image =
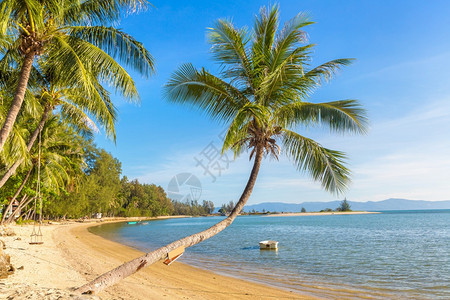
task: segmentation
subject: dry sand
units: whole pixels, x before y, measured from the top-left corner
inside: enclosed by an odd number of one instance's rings
[[[17,268],[24,267],[6,279],[0,280],[0,299],[68,299],[51,296],[45,296],[48,290],[67,289],[79,286],[126,261],[142,255],[142,252],[102,238],[89,232],[86,228],[97,224],[74,223],[63,225],[52,225],[42,226],[44,245],[29,245],[30,235],[32,231],[32,226],[13,226],[16,236],[0,238],[6,241],[7,248],[5,252],[11,255],[12,264]],[[177,262],[167,266],[159,262],[123,280],[118,284],[99,294],[102,299],[260,299],[313,299],[313,297],[235,278],[220,275]],[[36,293],[29,292],[36,289]]]

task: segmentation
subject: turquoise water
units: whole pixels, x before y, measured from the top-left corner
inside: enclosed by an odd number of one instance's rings
[[[365,215],[340,215],[285,217],[241,216],[228,228],[218,235],[198,245],[189,248],[180,261],[228,275],[244,278],[328,298],[351,298],[351,291],[356,291],[374,299],[450,299],[450,209],[437,211],[402,211]],[[149,221],[147,225],[105,224],[91,229],[94,233],[144,251],[149,251],[177,239],[207,228],[223,218],[217,217],[192,218]],[[268,239],[279,241],[279,251],[260,251],[257,242]]]

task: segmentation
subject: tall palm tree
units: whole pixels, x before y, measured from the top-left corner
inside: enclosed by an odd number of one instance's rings
[[[355,99],[320,103],[312,103],[306,101],[313,90],[319,86],[323,80],[329,80],[339,68],[350,63],[351,59],[339,59],[328,62],[314,68],[309,68],[311,44],[306,44],[306,35],[302,28],[312,23],[302,13],[284,25],[282,30],[277,32],[278,26],[278,6],[271,9],[262,8],[251,33],[244,29],[236,29],[230,21],[220,19],[209,33],[213,56],[221,65],[221,72],[218,77],[203,69],[198,70],[189,64],[183,65],[172,77],[165,87],[165,95],[170,101],[198,108],[214,119],[229,124],[222,151],[231,150],[237,156],[247,149],[251,150],[250,159],[254,159],[253,166],[246,186],[239,200],[228,217],[208,229],[176,241],[122,265],[78,289],[82,293],[97,292],[144,267],[164,258],[169,252],[179,247],[190,247],[217,234],[231,224],[241,211],[251,194],[265,153],[276,158],[281,154],[285,155],[294,163],[298,170],[307,172],[328,191],[339,193],[345,190],[350,180],[350,173],[344,164],[344,153],[326,148],[315,141],[296,132],[302,126],[325,125],[338,132],[364,133],[366,129],[366,120],[364,111]]]
[[[133,12],[147,7],[149,3],[145,0],[108,0],[102,1],[88,0],[4,0],[0,2],[0,49],[3,56],[0,62],[0,80],[6,80],[4,74],[9,73],[5,68],[15,67],[20,69],[15,91],[10,107],[0,131],[0,152],[1,152],[22,105],[35,58],[41,61],[40,65],[44,68],[58,70],[58,80],[64,82],[66,86],[83,84],[86,95],[100,96],[96,78],[110,85],[128,99],[138,99],[138,94],[132,78],[114,58],[146,76],[150,75],[154,70],[153,59],[144,46],[129,35],[109,25],[119,21],[121,15],[124,11]]]

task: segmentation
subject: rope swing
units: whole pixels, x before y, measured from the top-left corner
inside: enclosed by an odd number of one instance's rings
[[[33,230],[31,236],[31,241],[28,243],[31,245],[38,245],[43,244],[42,237],[43,237],[41,229],[42,217],[42,203],[43,203],[41,195],[40,173],[41,163],[41,130],[39,133],[38,157],[38,170],[37,174],[36,195],[34,201],[34,221]],[[39,199],[39,220],[37,220],[37,213],[36,215],[37,207],[37,199]],[[36,225],[37,222],[37,227]]]

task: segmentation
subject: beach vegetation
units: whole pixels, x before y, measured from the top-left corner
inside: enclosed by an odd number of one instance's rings
[[[137,180],[129,181],[127,177],[121,177],[121,163],[108,152],[95,146],[90,139],[85,139],[60,121],[60,117],[53,116],[46,123],[42,131],[40,171],[41,189],[41,196],[43,200],[43,214],[47,220],[90,218],[100,213],[105,217],[151,217],[163,215],[171,215],[173,211],[173,206],[162,187],[151,184],[142,184]],[[36,213],[33,200],[36,196],[37,174],[39,160],[38,153],[33,152],[30,166],[20,171],[8,181],[0,191],[0,199],[4,199],[6,204],[10,204],[17,199],[20,204],[20,217],[24,220],[33,219]],[[6,214],[10,205],[3,205],[3,222],[8,223],[14,221],[15,216]]]
[[[240,213],[253,191],[263,159],[267,156],[277,160],[282,154],[291,160],[297,170],[308,174],[327,191],[339,194],[346,189],[350,181],[350,172],[345,163],[345,153],[330,149],[307,137],[302,132],[305,127],[324,126],[334,132],[362,134],[366,132],[366,121],[365,111],[356,100],[342,100],[318,103],[310,102],[309,98],[313,91],[334,76],[337,71],[351,63],[353,59],[338,59],[326,62],[316,67],[311,67],[311,55],[314,45],[308,43],[305,28],[313,23],[307,15],[301,13],[289,21],[279,30],[279,10],[277,4],[271,8],[263,7],[255,20],[253,30],[238,28],[228,19],[220,19],[209,29],[208,36],[213,58],[221,66],[217,76],[204,68],[196,68],[190,63],[182,65],[172,76],[164,88],[165,97],[170,102],[197,109],[228,127],[221,152],[231,151],[236,158],[249,150],[249,158],[253,163],[249,178],[242,194],[229,215],[218,223],[207,229],[175,241],[124,264],[100,276],[76,290],[83,293],[96,293],[147,266],[163,258],[171,251],[180,247],[190,247],[216,235],[230,225]]]
[[[330,208],[326,208],[319,211],[320,212],[330,212],[334,211]]]
[[[125,67],[147,77],[154,72],[153,58],[145,47],[130,35],[116,28],[123,13],[134,13],[147,8],[150,4],[144,0],[104,1],[72,1],[2,0],[0,5],[0,97],[2,105],[0,109],[0,120],[3,125],[0,130],[0,193],[4,211],[17,200],[24,209],[37,196],[32,187],[36,187],[37,170],[41,169],[43,175],[40,180],[45,205],[49,203],[48,212],[53,217],[70,214],[76,216],[98,210],[114,214],[126,215],[136,213],[149,215],[170,213],[170,209],[143,208],[131,213],[131,208],[118,205],[117,191],[123,189],[100,182],[89,185],[97,179],[95,171],[91,176],[86,173],[85,159],[89,153],[82,145],[89,144],[93,134],[101,127],[109,138],[115,140],[115,122],[117,118],[117,111],[110,97],[111,89],[127,101],[139,101],[139,96],[135,84]],[[56,209],[52,202],[75,201]],[[42,161],[38,163],[38,152],[42,150]],[[116,173],[104,174],[107,179]]]
[[[347,199],[344,199],[340,204],[338,208],[336,208],[336,211],[344,212],[348,211],[352,211],[351,208],[350,204],[348,203]]]
[[[214,211],[214,203],[211,201],[203,200],[202,205],[196,200],[187,200],[183,202],[179,201],[172,200],[173,210],[173,215],[181,215],[200,216],[211,215]]]

